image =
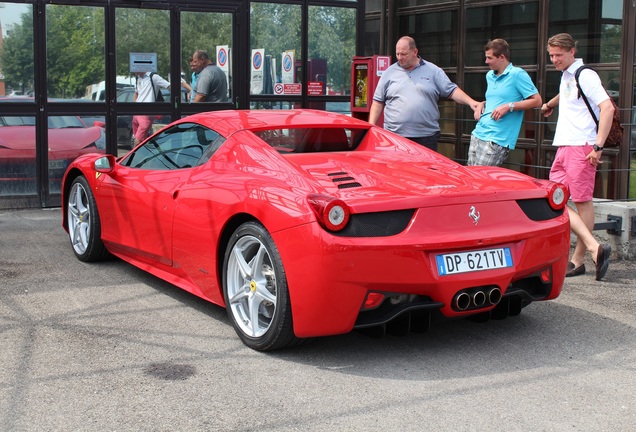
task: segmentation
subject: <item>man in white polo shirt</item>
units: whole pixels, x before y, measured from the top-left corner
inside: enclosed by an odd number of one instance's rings
[[[576,44],[571,35],[563,33],[551,37],[548,41],[548,50],[550,58],[556,69],[563,72],[560,85],[559,94],[542,105],[541,109],[545,117],[551,115],[555,107],[559,105],[559,112],[553,145],[558,147],[550,173],[550,180],[561,182],[567,186],[577,211],[568,206],[571,228],[577,237],[575,249],[567,268],[566,277],[582,275],[586,272],[584,262],[585,252],[590,252],[596,268],[596,280],[601,280],[608,270],[611,247],[607,244],[599,244],[592,234],[594,222],[593,194],[597,167],[600,163],[604,144],[610,131],[614,109],[607,93],[604,89],[597,73],[590,69],[582,70],[579,76],[579,85],[589,101],[599,121],[598,132],[594,121],[585,103],[579,93],[574,74],[583,64],[582,59],[575,58]]]
[[[138,72],[135,92],[135,102],[156,102],[159,94],[162,88],[170,89],[170,83],[156,73],[146,72]],[[133,116],[132,125],[132,130],[135,142],[135,145],[137,145],[151,134],[153,121],[151,116],[144,115]]]

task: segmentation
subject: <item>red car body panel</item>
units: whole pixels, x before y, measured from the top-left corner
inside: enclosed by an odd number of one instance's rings
[[[483,286],[500,288],[504,296],[513,283],[549,269],[550,291],[536,301],[556,298],[561,292],[568,260],[570,232],[567,211],[543,221],[530,221],[517,201],[546,199],[547,183],[507,169],[488,167],[465,167],[409,141],[358,120],[319,111],[299,110],[293,111],[232,111],[197,114],[174,123],[199,123],[220,133],[227,139],[207,163],[191,169],[152,171],[118,165],[111,174],[95,173],[94,162],[102,155],[88,155],[76,159],[65,175],[64,193],[75,176],[84,174],[93,190],[102,220],[102,238],[109,251],[127,261],[198,296],[224,306],[221,269],[224,257],[224,241],[238,220],[258,220],[273,237],[285,269],[293,313],[294,332],[298,338],[343,333],[353,330],[368,292],[422,295],[441,305],[439,311],[448,318],[471,315],[476,311],[455,311],[450,304],[459,290]],[[307,201],[307,194],[322,194],[340,198],[350,207],[352,215],[412,209],[413,215],[404,231],[388,236],[343,236],[329,232],[319,224]],[[275,127],[310,127],[344,127],[370,129],[356,150],[343,152],[281,154],[250,132]],[[510,248],[513,267],[442,276],[437,272],[436,255],[504,247]],[[347,173],[360,187],[341,188],[334,181],[332,173]],[[471,207],[479,208],[479,220],[469,217]]]

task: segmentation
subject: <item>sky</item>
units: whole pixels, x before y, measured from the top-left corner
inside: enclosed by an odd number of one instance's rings
[[[20,19],[22,13],[28,10],[33,5],[27,4],[20,4],[12,3],[0,2],[0,22],[2,25],[3,36],[6,36],[7,29],[13,24],[18,23]]]

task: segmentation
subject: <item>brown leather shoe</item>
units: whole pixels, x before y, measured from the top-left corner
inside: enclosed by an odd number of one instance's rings
[[[575,267],[575,264],[571,262],[568,262],[567,269],[565,277],[571,277],[585,274],[586,270],[585,266],[586,265],[582,264],[578,267]]]
[[[598,249],[596,263],[596,280],[598,281],[602,279],[605,275],[609,266],[609,261],[611,253],[611,246],[608,244],[601,244]]]

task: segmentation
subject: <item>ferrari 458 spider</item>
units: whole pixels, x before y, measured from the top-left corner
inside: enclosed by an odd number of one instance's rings
[[[121,158],[102,154],[82,155],[67,169],[63,182],[63,224],[78,260],[94,262],[111,254],[226,309],[236,332],[246,345],[257,350],[272,350],[290,346],[310,337],[347,333],[353,329],[372,328],[395,333],[424,330],[437,318],[474,317],[481,320],[516,315],[532,301],[554,299],[561,293],[568,257],[570,233],[566,207],[567,191],[562,185],[496,167],[466,167],[414,143],[368,123],[342,115],[310,110],[203,112],[171,123]]]

